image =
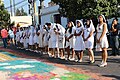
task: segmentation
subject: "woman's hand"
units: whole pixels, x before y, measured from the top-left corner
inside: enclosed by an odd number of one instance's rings
[[[88,38],[87,38],[85,39],[84,40],[84,41],[88,41]]]
[[[67,37],[66,40],[67,41],[69,42],[69,39]]]
[[[100,43],[102,39],[100,38],[101,39],[97,39],[97,43]]]

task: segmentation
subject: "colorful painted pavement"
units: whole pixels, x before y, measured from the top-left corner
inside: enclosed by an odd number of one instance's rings
[[[1,50],[0,53],[0,80],[86,80],[90,79],[90,76],[85,75],[72,72],[59,67],[42,62],[32,59],[22,59],[17,56],[14,55],[9,52],[6,52]]]

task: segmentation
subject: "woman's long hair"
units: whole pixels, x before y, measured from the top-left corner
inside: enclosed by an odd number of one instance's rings
[[[106,19],[104,15],[100,14],[98,17],[102,16],[104,24],[105,22],[106,24]],[[98,18],[98,23],[100,23],[99,19]]]
[[[89,25],[87,25],[87,24],[86,22],[86,27],[90,27],[91,23],[91,20],[90,22],[91,19],[87,19],[88,20],[85,22],[89,21]]]
[[[70,20],[71,25],[72,25],[69,30],[70,35],[72,32],[72,28],[74,27],[74,23],[71,21]]]

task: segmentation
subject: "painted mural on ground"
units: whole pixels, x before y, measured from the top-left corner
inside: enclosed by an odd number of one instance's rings
[[[63,69],[65,68],[55,67],[57,66],[47,64],[43,62],[38,61],[31,59],[13,59],[12,61],[12,59],[8,61],[6,60],[7,61],[0,62],[0,75],[3,75],[4,73],[4,76],[1,76],[0,79],[2,78],[2,80],[87,80],[91,77],[86,75],[85,75],[71,72],[67,70]],[[16,58],[18,57],[11,55],[13,56],[7,54],[12,54],[8,52],[0,51],[3,53],[0,53],[1,54],[7,55],[4,57],[8,56],[12,58]],[[0,55],[0,57],[2,56],[4,55]],[[4,58],[3,56],[2,58]],[[3,79],[4,78],[6,79]]]

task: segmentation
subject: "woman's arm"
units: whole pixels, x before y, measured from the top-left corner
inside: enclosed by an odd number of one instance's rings
[[[118,30],[114,28],[114,24],[112,24],[112,32],[116,32]]]
[[[94,31],[95,30],[92,30],[87,38],[85,39],[86,41],[93,35]]]
[[[78,33],[75,32],[75,36],[79,36],[84,32],[82,31],[81,31]]]

